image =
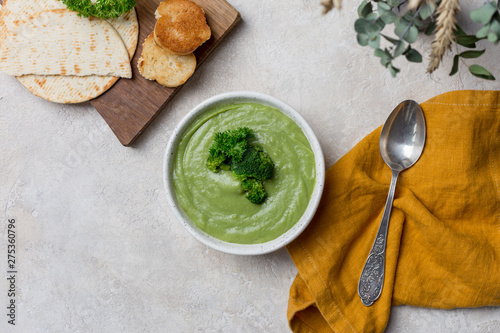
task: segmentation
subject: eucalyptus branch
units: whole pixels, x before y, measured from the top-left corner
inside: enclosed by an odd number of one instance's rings
[[[427,72],[432,73],[438,68],[446,51],[450,49],[452,45],[457,45],[450,75],[457,73],[460,62],[466,66],[471,74],[482,79],[495,80],[494,76],[482,66],[475,64],[469,66],[463,59],[471,59],[480,57],[486,50],[476,50],[476,42],[486,39],[492,43],[496,44],[500,42],[500,0],[486,0],[485,4],[470,13],[470,20],[481,24],[480,29],[474,34],[467,34],[457,24],[456,16],[460,9],[459,0],[361,0],[358,10],[358,18],[354,24],[358,43],[362,46],[368,46],[374,49],[374,55],[380,58],[380,63],[390,71],[391,75],[395,76],[400,70],[393,66],[393,62],[398,56],[403,56],[410,62],[422,63],[422,56],[418,51],[412,48],[412,44],[418,39],[420,32],[430,35],[435,35],[430,47],[431,51]],[[337,7],[336,3],[342,0],[322,0],[323,6],[330,5],[330,9]],[[397,37],[390,37],[385,32],[390,25],[394,28],[394,32]],[[381,36],[391,44],[381,47]],[[471,49],[460,52],[459,46]]]
[[[419,15],[422,8],[420,5],[417,10],[413,16],[412,20],[409,22],[406,28],[400,37],[397,43],[394,48],[393,58],[394,57],[396,57],[396,51],[401,44],[403,43],[404,46],[404,42],[403,40],[406,35],[410,29],[414,24],[415,21]]]

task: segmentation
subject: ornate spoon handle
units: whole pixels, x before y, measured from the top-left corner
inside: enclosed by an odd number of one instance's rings
[[[358,286],[358,293],[364,306],[370,306],[378,299],[381,294],[384,281],[385,271],[385,262],[387,235],[388,228],[393,201],[399,171],[394,171],[393,169],[389,193],[386,202],[382,219],[373,245],[361,274]]]

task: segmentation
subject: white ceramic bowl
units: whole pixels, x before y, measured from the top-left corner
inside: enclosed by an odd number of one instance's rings
[[[260,93],[245,91],[240,91],[220,94],[206,100],[190,111],[176,127],[169,141],[164,158],[164,179],[167,198],[177,218],[189,233],[205,245],[222,252],[240,255],[255,255],[268,253],[281,248],[293,241],[307,226],[313,217],[320,201],[324,186],[325,172],[324,157],[319,143],[312,129],[298,112],[288,105],[273,97]],[[258,244],[241,244],[225,242],[209,235],[195,226],[185,214],[177,201],[173,180],[173,170],[175,154],[177,146],[185,131],[201,114],[215,107],[226,104],[239,102],[254,102],[274,107],[293,120],[301,129],[308,140],[315,155],[316,183],[311,199],[304,213],[298,222],[289,230],[274,240]]]

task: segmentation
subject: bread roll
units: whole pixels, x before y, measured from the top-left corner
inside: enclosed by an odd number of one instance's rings
[[[205,14],[202,8],[195,3],[189,0],[166,0],[160,4],[155,14],[157,18],[157,22],[154,31],[154,41],[161,47],[170,51],[175,54],[184,55],[191,53],[211,37],[211,31],[206,21]]]
[[[189,77],[194,73],[196,66],[196,57],[192,53],[185,55],[176,55],[158,46],[155,42],[152,34],[145,39],[141,56],[138,61],[138,68],[141,75],[147,79],[152,80],[156,80],[158,83],[167,87],[176,87],[186,82]]]

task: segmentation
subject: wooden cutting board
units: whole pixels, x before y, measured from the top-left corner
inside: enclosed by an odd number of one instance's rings
[[[143,78],[137,70],[137,61],[142,51],[142,44],[146,38],[153,30],[156,22],[154,14],[161,0],[136,0],[137,4],[136,9],[140,27],[138,48],[132,60],[133,79],[121,79],[109,90],[99,97],[90,102],[105,120],[123,146],[130,146],[144,131],[147,127],[158,115],[164,107],[182,87],[168,88],[160,85],[154,81],[150,81]],[[211,28],[212,37],[195,51],[198,68],[203,62],[240,20],[240,13],[224,0],[192,0],[204,9],[208,24]]]

